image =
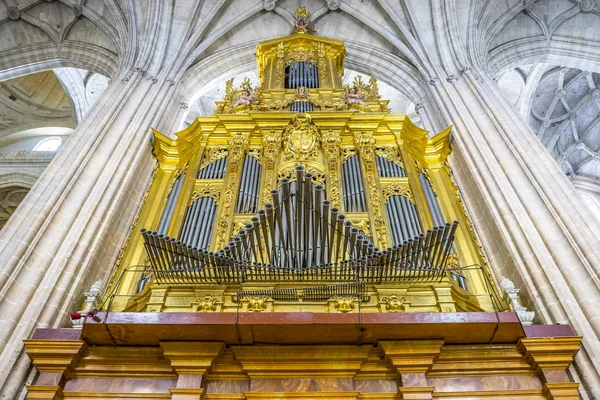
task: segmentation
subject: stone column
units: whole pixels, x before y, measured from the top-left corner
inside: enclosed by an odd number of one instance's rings
[[[38,327],[59,327],[68,320],[69,312],[78,308],[83,290],[98,279],[106,279],[113,267],[140,205],[154,166],[151,156],[151,126],[157,126],[174,92],[169,85],[145,78],[143,70],[137,69],[122,79],[114,81],[42,175],[0,235],[0,327],[0,394],[7,398],[15,398],[22,387],[28,373],[30,364],[23,351],[23,341]]]
[[[440,109],[454,125],[453,136],[453,152],[449,159],[468,208],[498,280],[501,275],[508,277],[526,292],[537,314],[543,323],[569,323],[583,338],[583,347],[576,360],[575,366],[591,394],[600,398],[600,319],[596,316],[600,305],[600,282],[597,278],[600,271],[600,226],[587,210],[580,196],[538,139],[501,94],[493,81],[482,72],[475,73],[469,68],[464,68],[462,76],[432,83],[432,91]]]
[[[160,345],[163,351],[165,358],[169,360],[173,369],[178,374],[177,387],[169,389],[173,400],[200,400],[204,392],[204,388],[201,388],[203,376],[214,360],[224,348],[224,343],[220,342],[161,342]]]
[[[439,356],[444,342],[443,340],[408,340],[404,341],[379,341],[379,347],[384,350],[385,358],[394,367],[400,375],[401,385],[398,390],[402,394],[402,398],[406,400],[422,400],[433,399],[434,387],[428,385],[426,376]]]

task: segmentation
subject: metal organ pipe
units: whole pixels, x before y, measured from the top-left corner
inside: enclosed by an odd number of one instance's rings
[[[437,198],[432,188],[431,183],[427,177],[423,173],[419,172],[420,181],[424,191],[429,210],[432,216],[433,221],[435,225],[444,225],[444,218],[441,211]]]
[[[175,205],[176,205],[179,194],[180,193],[184,178],[185,173],[181,173],[177,178],[174,183],[167,197],[167,202],[160,221],[159,226],[157,231],[164,234],[167,230],[171,221]]]

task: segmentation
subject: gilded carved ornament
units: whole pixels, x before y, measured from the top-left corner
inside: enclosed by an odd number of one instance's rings
[[[369,196],[369,200],[373,214],[374,220],[373,222],[380,248],[388,248],[387,237],[386,222],[380,204],[381,197],[377,183],[377,177],[378,173],[376,167],[374,150],[375,140],[372,132],[361,131],[354,133],[354,139],[355,145],[359,152],[365,173]]]
[[[396,295],[392,295],[390,296],[386,296],[381,299],[385,304],[386,311],[391,313],[404,312],[406,309],[404,303],[406,297],[400,297]]]
[[[339,134],[331,130],[330,130],[322,134],[322,144],[326,160],[330,186],[329,194],[333,207],[339,207],[341,203],[340,198],[338,170],[338,159],[340,155],[340,139]]]
[[[242,299],[248,302],[248,311],[255,312],[261,312],[266,310],[267,308],[267,303],[270,299],[269,297],[265,296],[248,296],[250,297],[245,297]]]
[[[199,298],[195,300],[196,307],[196,311],[201,312],[214,312],[218,310],[218,304],[222,303],[220,300],[208,294],[203,297],[204,298]]]
[[[211,164],[228,155],[228,151],[227,148],[207,147],[204,152],[202,160],[200,165],[199,170],[203,169],[210,164]]]
[[[215,203],[219,201],[221,193],[221,189],[222,189],[221,185],[217,185],[210,183],[200,185],[194,192],[190,204],[199,198],[204,197],[210,197],[214,199]]]
[[[217,114],[246,113],[254,110],[258,110],[261,102],[261,96],[259,87],[252,88],[250,80],[247,76],[238,88],[234,88],[233,83],[234,78],[226,81],[225,88],[225,95],[221,104],[218,105],[214,113]]]
[[[348,158],[353,156],[357,154],[356,149],[350,148],[345,148],[341,149],[340,159],[340,163],[343,164]]]
[[[336,296],[331,299],[333,302],[334,309],[338,311],[343,313],[347,313],[351,311],[355,308],[355,303],[358,299],[352,296]]]
[[[385,147],[378,147],[375,151],[376,155],[384,158],[389,161],[394,163],[400,167],[404,169],[404,165],[402,160],[401,155],[397,146],[387,146]]]
[[[390,183],[392,184],[382,185],[383,197],[386,204],[391,196],[402,196],[407,198],[410,202],[415,203],[412,193],[409,188],[401,184],[397,183]]]
[[[325,173],[321,170],[310,165],[304,165],[304,173],[309,173],[313,175],[313,180],[315,184],[325,185],[326,180],[325,177]],[[278,180],[285,178],[291,181],[296,181],[296,172],[295,167],[288,167],[279,171],[278,176]]]
[[[261,163],[264,168],[265,179],[264,177],[263,204],[270,203],[271,199],[270,191],[272,190],[272,185],[275,163],[278,156],[281,145],[282,137],[282,133],[277,131],[272,130],[264,134],[263,143],[262,161]]]
[[[312,120],[310,114],[295,114],[290,124],[284,129],[283,134],[285,142],[285,159],[288,160],[292,159],[298,161],[305,161],[316,156],[316,150],[317,146],[320,141],[320,135],[319,130]]]
[[[229,156],[228,160],[229,164],[228,169],[229,170],[227,182],[222,199],[222,203],[220,206],[222,210],[220,215],[229,216],[233,213],[232,207],[235,196],[237,179],[239,174],[239,169],[244,158],[246,148],[249,141],[247,136],[238,134],[231,137],[229,141]],[[215,248],[222,248],[225,244],[226,234],[229,223],[228,218],[220,218],[217,227]]]

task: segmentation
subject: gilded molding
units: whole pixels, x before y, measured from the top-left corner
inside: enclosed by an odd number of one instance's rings
[[[415,201],[411,191],[408,187],[402,184],[398,183],[392,183],[388,184],[382,185],[382,192],[385,205],[389,201],[390,196],[402,196],[407,198],[411,203],[415,204]]]
[[[374,150],[375,140],[372,132],[363,131],[354,133],[354,139],[355,145],[359,152],[365,173],[366,181],[366,188],[369,188],[369,195],[370,205],[373,213],[375,230],[377,234],[378,247],[383,249],[388,248],[387,233],[385,219],[380,204],[381,194],[379,191],[377,182],[378,176],[375,160],[375,154]]]

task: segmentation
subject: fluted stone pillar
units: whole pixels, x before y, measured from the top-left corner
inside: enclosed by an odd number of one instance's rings
[[[83,290],[95,280],[108,278],[147,188],[155,163],[151,155],[151,127],[159,126],[157,120],[169,124],[161,117],[173,94],[173,86],[149,76],[140,69],[122,74],[121,78],[114,81],[42,175],[0,234],[0,358],[0,398],[13,399],[22,388],[31,364],[25,354],[22,340],[30,337],[35,329],[41,327],[60,327],[72,310],[76,310]]]
[[[453,137],[453,151],[450,162],[496,277],[505,276],[515,281],[530,298],[530,304],[536,311],[541,323],[569,323],[583,339],[583,345],[575,364],[578,375],[590,394],[600,398],[600,278],[600,228],[571,183],[535,135],[504,98],[492,80],[483,73],[464,68],[462,75],[432,82],[432,95],[439,110],[454,124]]]

